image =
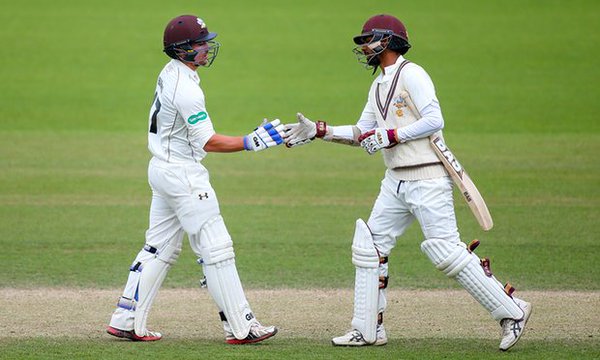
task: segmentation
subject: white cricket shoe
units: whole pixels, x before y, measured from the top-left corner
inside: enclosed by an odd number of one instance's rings
[[[508,318],[501,320],[500,324],[502,329],[502,337],[501,342],[499,348],[502,351],[506,351],[516,344],[522,335],[525,329],[525,327],[530,316],[532,311],[532,307],[531,303],[526,302],[517,298],[513,298],[519,307],[523,310],[524,314],[523,318],[517,320]]]
[[[367,343],[364,339],[362,335],[358,330],[354,329],[350,331],[346,334],[342,336],[331,339],[334,346],[366,346],[370,345],[379,346],[387,344],[388,341],[385,329],[383,325],[377,325],[376,341],[373,343]]]
[[[234,335],[230,328],[228,323],[224,322],[225,333],[226,339],[225,338],[226,343],[235,345],[255,343],[265,340],[275,335],[278,331],[276,327],[272,326],[262,326],[260,323],[256,322],[252,324],[249,333],[247,337],[243,339],[237,339]]]

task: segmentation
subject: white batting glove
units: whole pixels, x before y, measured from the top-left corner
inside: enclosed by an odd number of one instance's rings
[[[380,150],[384,148],[388,148],[392,147],[398,143],[397,137],[395,129],[376,128],[365,133],[360,136],[358,140],[359,140],[361,146],[371,155]]]
[[[325,122],[320,121],[316,123],[310,120],[300,113],[297,113],[297,118],[298,122],[294,124],[287,124],[284,129],[285,133],[284,137],[285,145],[289,148],[310,143],[316,136],[321,137],[325,134],[326,124]],[[318,126],[321,126],[321,132],[318,131]]]
[[[265,118],[262,123],[250,134],[244,137],[243,141],[245,150],[260,151],[283,143],[284,127],[278,118],[270,122]]]

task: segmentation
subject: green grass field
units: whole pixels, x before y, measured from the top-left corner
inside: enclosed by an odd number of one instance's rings
[[[66,287],[117,289],[124,284],[129,264],[142,245],[147,222],[150,194],[145,173],[149,155],[146,149],[147,116],[157,74],[168,59],[161,53],[164,24],[180,13],[200,14],[223,45],[212,68],[199,70],[208,108],[218,133],[245,135],[265,117],[293,121],[296,112],[337,125],[354,123],[362,110],[373,77],[357,63],[352,52],[353,40],[367,17],[380,12],[392,13],[405,21],[413,47],[406,57],[424,67],[434,80],[446,122],[445,137],[486,198],[496,224],[492,231],[484,234],[457,193],[457,217],[463,240],[483,239],[477,254],[491,257],[495,276],[523,290],[557,290],[600,291],[600,246],[597,228],[600,217],[600,169],[599,82],[600,4],[594,0],[556,1],[387,1],[376,3],[354,1],[139,1],[33,1],[4,4],[1,19],[0,161],[0,292],[5,288]],[[368,218],[384,169],[380,155],[368,157],[361,149],[317,143],[291,150],[283,147],[256,154],[212,154],[204,161],[220,200],[222,213],[236,245],[238,270],[247,288],[351,288],[353,284],[350,245],[356,217]],[[133,344],[94,339],[44,338],[9,340],[0,336],[0,358],[196,358],[204,355],[216,358],[440,358],[457,359],[498,358],[551,359],[600,357],[598,338],[557,341],[523,341],[509,354],[496,353],[496,341],[449,339],[433,334],[430,340],[394,339],[383,349],[334,349],[327,341],[284,338],[255,347],[233,348],[211,341],[172,340],[154,344]],[[400,240],[390,259],[390,286],[396,288],[431,289],[457,288],[455,284],[436,271],[418,248],[423,236],[415,225]],[[188,246],[163,286],[178,288],[195,288],[201,273]]]

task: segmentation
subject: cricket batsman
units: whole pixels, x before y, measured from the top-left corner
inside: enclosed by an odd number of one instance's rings
[[[354,310],[351,330],[345,335],[331,339],[334,346],[385,345],[388,341],[383,322],[383,314],[386,308],[386,288],[388,284],[388,258],[398,239],[415,219],[420,224],[424,239],[421,244],[421,249],[436,267],[448,277],[453,278],[479,302],[501,326],[502,336],[499,348],[504,351],[512,347],[521,337],[532,310],[532,304],[511,295],[514,290],[509,284],[505,288],[491,273],[488,260],[482,261],[472,252],[478,243],[467,245],[460,240],[453,204],[453,183],[430,144],[428,137],[434,134],[441,137],[444,124],[440,105],[431,79],[422,67],[403,58],[411,46],[405,25],[394,16],[382,14],[369,18],[363,26],[361,34],[354,37],[355,52],[360,62],[375,70],[382,70],[372,83],[364,109],[356,125],[329,126],[323,121],[313,122],[299,113],[295,124],[286,125],[285,145],[292,147],[308,143],[317,138],[330,142],[360,146],[370,154],[381,151],[387,169],[368,221],[357,220],[352,246],[352,261],[355,266]],[[407,105],[410,100],[416,110]]]
[[[148,169],[148,178],[152,193],[148,228],[144,245],[131,265],[128,280],[106,331],[111,335],[136,341],[156,341],[162,338],[162,334],[146,329],[147,318],[158,291],[169,269],[178,260],[185,232],[193,250],[202,266],[209,293],[217,305],[225,334],[225,341],[230,344],[242,344],[260,342],[277,334],[276,327],[260,325],[246,298],[236,269],[233,243],[220,212],[218,200],[209,180],[208,170],[200,163],[209,152],[261,151],[283,143],[283,126],[278,119],[268,123],[264,122],[247,136],[227,136],[216,133],[206,107],[204,94],[199,85],[200,79],[196,71],[201,67],[209,67],[216,58],[220,44],[214,40],[217,34],[209,31],[205,22],[197,16],[183,15],[170,20],[164,32],[164,51],[171,59],[159,74],[149,115],[148,130],[148,148],[152,156]]]

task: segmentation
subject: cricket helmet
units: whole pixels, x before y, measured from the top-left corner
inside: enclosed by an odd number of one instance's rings
[[[361,33],[353,38],[354,42],[357,46],[353,50],[359,59],[359,62],[363,63],[368,67],[375,67],[379,65],[379,56],[386,48],[404,55],[408,51],[411,46],[408,41],[408,36],[406,28],[402,22],[394,16],[385,14],[379,14],[368,19],[363,26]],[[366,54],[363,50],[364,45],[372,50]]]
[[[209,32],[208,28],[202,19],[193,15],[181,15],[171,20],[167,25],[164,32],[163,40],[164,52],[171,58],[193,63],[198,66],[202,66],[209,67],[217,56],[220,44],[212,39],[217,37],[217,33]],[[208,44],[206,52],[200,53],[192,48],[192,44],[202,44],[204,43]],[[200,63],[200,58],[206,54],[206,59]]]

